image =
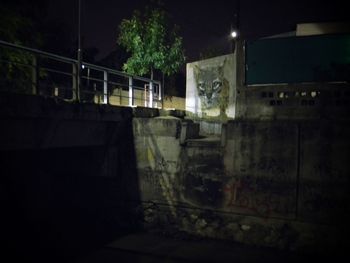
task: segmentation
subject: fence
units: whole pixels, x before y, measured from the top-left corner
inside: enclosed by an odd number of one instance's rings
[[[0,90],[5,91],[61,98],[68,101],[88,102],[102,104],[110,104],[124,106],[140,106],[154,108],[162,108],[163,104],[163,96],[160,82],[146,78],[130,75],[119,71],[104,67],[83,62],[79,66],[77,60],[64,57],[34,49],[13,44],[0,40]]]

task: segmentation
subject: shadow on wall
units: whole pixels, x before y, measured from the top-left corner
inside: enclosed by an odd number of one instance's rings
[[[132,193],[132,200],[139,200],[138,188],[131,122],[131,120],[123,123],[109,122],[104,146],[7,151],[0,151],[1,182],[0,187],[3,225],[2,223],[1,235],[9,255],[28,260],[48,262],[65,262],[92,248],[100,246],[114,239],[118,236],[138,230],[138,222],[131,216],[132,208],[124,201],[131,198],[127,193]]]
[[[179,197],[179,194],[175,186],[178,186],[180,163],[180,154],[181,148],[179,144],[179,138],[181,130],[181,122],[179,119],[159,118],[150,119],[138,118],[134,118],[134,130],[138,172],[140,183],[141,199],[146,203],[156,199],[170,206],[172,216],[176,217],[175,204]],[[145,215],[146,223],[151,221],[158,215]]]

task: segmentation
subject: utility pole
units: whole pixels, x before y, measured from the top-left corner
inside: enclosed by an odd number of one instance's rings
[[[79,103],[80,100],[81,90],[81,76],[82,70],[81,72],[82,66],[82,58],[81,39],[81,0],[78,0],[78,42],[77,61],[77,68],[78,66],[77,73],[77,82],[76,99]]]
[[[236,44],[237,38],[238,38],[240,33],[239,31],[240,7],[240,0],[236,0],[236,6],[234,15],[234,19],[233,23],[234,25],[233,27],[231,23],[231,31],[230,35],[231,39],[231,52],[234,53],[236,48]]]
[[[236,5],[235,20],[235,31],[236,29],[238,33],[240,28],[240,26],[239,21],[240,23],[240,0],[236,0]]]

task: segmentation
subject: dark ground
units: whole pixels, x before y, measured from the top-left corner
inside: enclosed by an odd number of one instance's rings
[[[184,239],[174,238],[147,233],[136,233],[123,236],[104,246],[99,249],[92,251],[80,256],[77,260],[71,261],[75,263],[110,262],[300,262],[313,261],[320,258],[310,255],[300,254],[293,252],[283,251],[270,248],[264,248],[254,247],[236,243],[214,240],[188,238]]]

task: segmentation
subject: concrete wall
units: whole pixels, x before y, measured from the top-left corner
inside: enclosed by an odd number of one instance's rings
[[[293,219],[295,215],[296,192],[298,163],[298,127],[296,123],[282,122],[232,122],[227,125],[226,136],[227,142],[225,148],[225,173],[231,178],[227,184],[228,200],[226,204],[227,209],[233,212],[242,213],[265,217],[275,217]]]
[[[350,32],[349,27],[350,29],[350,24],[348,23],[341,23],[337,22],[339,23],[305,23],[297,24],[296,31],[296,35],[299,36],[322,35],[325,34],[345,34]]]
[[[305,123],[300,126],[300,167],[298,211],[298,218],[304,221],[328,224],[335,226],[345,224],[349,219],[349,192],[348,194],[350,167],[348,161],[348,157],[350,153],[350,142],[349,138],[350,126],[348,121],[325,121],[321,122],[311,122]]]
[[[349,182],[347,178],[349,171],[349,166],[346,160],[350,150],[350,143],[348,134],[350,127],[347,121],[299,122],[278,121],[270,122],[243,121],[228,123],[227,129],[227,143],[225,149],[225,167],[239,182],[243,196],[245,191],[255,191],[249,194],[250,202],[245,201],[248,209],[253,209],[252,213],[258,214],[258,207],[249,204],[259,204],[259,187],[263,195],[269,196],[266,200],[267,212],[273,217],[287,218],[307,222],[332,224],[342,221],[341,213],[348,214],[350,209],[344,207],[349,198],[346,188]],[[251,181],[247,183],[241,182],[242,179]],[[236,201],[240,204],[239,197]],[[248,186],[253,183],[253,187]]]
[[[309,251],[327,252],[345,245],[344,240],[350,213],[348,205],[349,166],[346,160],[349,154],[350,144],[348,137],[350,127],[347,122],[338,121],[330,122],[262,121],[232,121],[225,126],[221,140],[213,138],[203,139],[187,139],[185,144],[181,144],[179,135],[180,119],[152,119],[134,120],[135,141],[141,193],[143,204],[142,208],[145,218],[144,225],[151,230],[168,232],[172,234],[185,233],[209,237],[225,239],[251,244]]]
[[[186,109],[185,105],[186,99],[181,97],[171,96],[165,96],[164,99],[164,108],[167,109],[174,109],[181,110],[185,111]]]
[[[350,127],[347,120],[301,121],[264,121],[254,120],[230,121],[224,126],[221,137],[198,138],[199,125],[179,114],[175,117],[155,109],[127,108],[117,108],[101,105],[70,104],[40,97],[7,95],[0,97],[0,119],[2,123],[0,146],[2,176],[1,197],[5,223],[3,227],[4,237],[10,239],[9,244],[19,245],[17,237],[27,245],[34,234],[41,247],[47,248],[48,238],[37,234],[56,237],[59,232],[63,240],[56,240],[58,247],[70,247],[72,253],[76,248],[76,244],[98,240],[103,242],[125,231],[134,230],[141,227],[174,235],[193,235],[230,240],[251,244],[289,249],[331,251],[336,248],[344,249],[350,213],[348,203],[350,139]]]
[[[237,113],[236,118],[241,119],[269,120],[282,119],[292,119],[299,120],[306,119],[310,120],[314,119],[348,119],[349,101],[350,100],[349,85],[345,83],[309,83],[307,84],[292,84],[274,85],[244,86],[239,89],[237,99]]]
[[[274,120],[278,119],[282,120],[325,119],[348,119],[349,103],[350,96],[349,89],[349,84],[345,82],[328,82],[292,83],[249,85],[245,85],[245,55],[244,42],[237,40],[236,47],[236,52],[228,56],[233,61],[225,66],[227,72],[225,76],[230,80],[230,93],[227,97],[229,101],[230,110],[226,111],[228,118],[235,119]],[[186,105],[186,109],[190,118],[203,123],[203,133],[212,133],[211,130],[215,129],[215,123],[222,123],[228,119],[218,117],[218,109],[214,110],[206,111],[201,110],[201,102],[202,98],[198,91],[195,75],[195,69],[215,68],[221,65],[227,56],[220,56],[210,59],[187,64]],[[337,70],[337,74],[345,73],[341,70]],[[217,132],[214,134],[221,134]]]
[[[156,200],[164,203],[168,203],[176,202],[178,198],[176,191],[179,176],[181,159],[180,157],[181,149],[180,142],[181,124],[181,120],[175,117],[158,117],[150,119],[140,118],[135,118],[133,122],[134,140],[139,180],[139,190],[141,194],[142,200]]]
[[[137,109],[112,107],[104,105],[76,104],[37,96],[22,96],[2,93],[0,97],[0,171],[1,238],[4,253],[0,256],[30,262],[68,262],[83,250],[95,247],[110,241],[123,233],[137,229],[136,220],[132,220],[131,207],[127,206],[126,200],[139,200],[136,191],[126,191],[126,189],[137,189],[137,182],[132,130],[132,115],[138,114]],[[152,110],[144,110],[144,116],[152,116]]]
[[[109,104],[115,106],[129,106],[129,90],[124,90],[120,88],[114,89],[112,94],[109,98]],[[185,98],[178,97],[174,96],[164,96],[164,109],[170,109],[185,110]],[[134,90],[134,106],[143,107],[148,107],[149,102],[149,98],[147,98],[144,91],[140,90]],[[98,104],[102,103],[103,99],[103,95],[95,95],[94,102]],[[156,105],[155,103],[154,107],[161,108],[161,104]]]

